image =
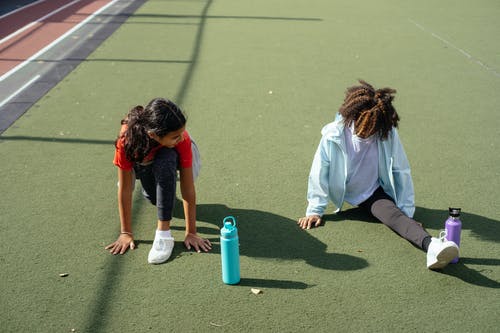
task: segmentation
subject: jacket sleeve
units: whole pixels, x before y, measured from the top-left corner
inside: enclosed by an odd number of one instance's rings
[[[325,137],[323,137],[314,156],[308,180],[308,190],[307,194],[308,206],[306,212],[306,216],[317,215],[322,216],[328,203],[329,197],[329,178],[330,160],[328,152],[328,143]]]
[[[411,174],[410,165],[396,129],[391,130],[393,138],[392,153],[393,160],[392,167],[392,173],[396,195],[396,204],[408,217],[412,218],[415,212],[414,193],[414,189]]]

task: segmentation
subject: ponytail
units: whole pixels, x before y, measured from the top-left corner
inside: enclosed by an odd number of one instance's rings
[[[124,143],[124,148],[127,159],[133,162],[137,162],[142,161],[154,145],[154,141],[148,135],[144,123],[144,108],[139,105],[130,110],[126,117],[121,121],[122,125],[127,125],[127,127],[120,139],[122,139]]]
[[[386,88],[375,90],[371,85],[364,81],[360,80],[361,85],[351,87],[347,89],[344,101],[338,112],[343,116],[346,127],[354,124],[355,134],[362,138],[366,138],[374,134],[378,134],[381,139],[386,139],[389,133],[393,127],[397,127],[400,118],[392,104],[396,90],[390,88]]]
[[[122,125],[127,125],[127,129],[117,140],[123,140],[125,153],[128,160],[132,162],[142,162],[152,149],[160,144],[150,137],[148,133],[152,133],[160,137],[162,137],[185,126],[186,119],[180,108],[172,102],[163,98],[154,98],[145,108],[139,105],[131,109],[126,117],[121,122]]]

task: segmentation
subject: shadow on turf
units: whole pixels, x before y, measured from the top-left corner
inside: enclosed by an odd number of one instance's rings
[[[305,289],[313,286],[302,282],[285,280],[257,279],[259,278],[241,278],[240,283],[237,285],[243,286],[254,287],[258,287],[270,289],[270,288],[279,289]]]
[[[289,260],[303,260],[310,265],[324,269],[337,270],[356,270],[365,268],[369,265],[365,259],[346,254],[326,252],[327,245],[318,240],[298,227],[295,221],[285,217],[271,213],[257,210],[232,208],[221,204],[197,204],[197,220],[210,223],[217,226],[217,230],[208,228],[199,231],[206,234],[216,234],[218,241],[219,229],[225,216],[231,215],[236,217],[240,241],[240,254],[249,257]],[[175,210],[176,217],[183,219],[181,201],[177,199]],[[214,243],[213,252],[220,252],[218,245]]]
[[[500,282],[493,280],[482,274],[490,270],[484,266],[500,266],[500,259],[494,258],[476,258],[462,257],[457,264],[448,265],[441,273],[455,277],[474,285],[491,288],[500,288]],[[479,215],[468,213],[466,210],[461,213],[462,230],[470,230],[472,236],[482,241],[496,243],[500,242],[500,221],[495,220]],[[444,209],[440,210],[421,207],[417,207],[416,211],[415,218],[423,223],[427,228],[438,229],[443,229],[445,220],[448,218],[448,209]],[[473,269],[468,265],[477,266],[482,266],[480,270]],[[484,247],[486,253],[489,253],[487,243]]]
[[[491,270],[483,267],[486,266],[500,266],[500,259],[478,258],[472,258],[462,257],[457,264],[452,264],[448,265],[445,269],[440,272],[443,274],[453,276],[460,279],[465,282],[482,287],[495,288],[497,289],[500,288],[500,282],[491,279],[482,274],[483,273],[491,272]],[[467,265],[474,265],[483,266],[482,269],[478,270],[472,268]]]
[[[206,15],[206,13],[199,15],[173,14],[165,14],[147,13],[143,14],[137,13],[133,15],[133,18],[160,19],[218,19],[222,20],[226,19],[233,20],[262,20],[285,21],[324,21],[320,18],[294,17],[266,16],[258,16],[224,15]],[[141,22],[135,21],[127,21],[126,24],[172,24],[172,23],[149,21],[146,22],[142,21]],[[105,14],[97,15],[101,17],[110,16]],[[112,17],[116,17],[119,15],[112,15]]]
[[[462,211],[461,217],[462,225],[462,230],[470,230],[474,236],[482,240],[496,242],[500,242],[500,221],[494,220],[483,216],[472,214]],[[445,221],[448,217],[448,208],[440,210],[421,207],[416,207],[414,219],[422,223],[427,228],[440,230],[444,228]],[[353,220],[374,223],[380,223],[360,208],[353,208],[334,214],[325,214],[323,218],[325,222],[332,221],[336,221]]]
[[[73,143],[86,144],[97,144],[110,145],[114,145],[114,141],[110,140],[87,139],[73,138],[49,137],[27,136],[0,136],[0,143],[3,141],[36,141],[40,142],[61,143],[68,143],[75,144]]]
[[[485,241],[500,242],[500,221],[494,220],[487,217],[469,213],[463,209],[460,218],[462,222],[462,230],[470,230],[473,236]],[[445,221],[448,217],[448,210],[447,208],[440,210],[421,207],[416,207],[415,219],[423,223],[425,227],[435,229],[443,229]]]
[[[500,282],[490,279],[481,273],[488,272],[487,267],[477,271],[467,265],[490,266],[500,266],[500,259],[490,258],[472,258],[464,257],[456,264],[450,264],[444,270],[440,271],[443,274],[453,276],[474,285],[491,288],[500,288]],[[462,230],[470,230],[473,236],[481,240],[495,243],[500,242],[500,221],[494,220],[483,216],[462,212],[461,218],[462,224]],[[427,228],[437,230],[443,229],[445,220],[448,218],[448,209],[439,210],[421,207],[417,207],[414,219],[422,223]],[[380,223],[360,208],[354,208],[335,214],[324,215],[324,221],[338,221],[353,220],[371,223]]]
[[[302,282],[289,280],[280,280],[266,279],[242,277],[238,285],[241,286],[246,286],[255,288],[280,289],[307,289],[316,285],[310,285]],[[175,241],[174,250],[171,258],[166,262],[169,263],[180,257],[193,254],[192,250],[189,252],[185,252],[186,251],[183,241]],[[219,238],[212,238],[208,239],[212,242],[212,249],[209,253],[220,253],[220,248],[218,242]],[[140,244],[152,244],[153,240],[135,240],[136,248],[138,248]],[[174,227],[173,225],[172,229],[185,229],[182,227]]]

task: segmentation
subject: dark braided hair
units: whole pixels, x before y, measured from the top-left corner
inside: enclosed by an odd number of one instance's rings
[[[133,162],[140,162],[147,156],[151,149],[159,145],[159,143],[150,137],[149,133],[155,134],[160,138],[185,126],[186,122],[186,118],[181,109],[170,100],[162,98],[155,98],[149,102],[145,108],[139,105],[131,109],[125,119],[121,120],[121,124],[127,124],[127,129],[117,140],[124,139],[124,147],[127,159]]]
[[[393,127],[397,127],[400,119],[395,109],[392,104],[396,90],[389,88],[384,88],[375,90],[373,86],[362,80],[359,81],[361,85],[351,87],[347,89],[344,101],[339,110],[344,120],[345,126],[351,126],[354,122],[354,131],[358,137],[365,138],[377,133],[382,140],[387,138],[389,133]]]

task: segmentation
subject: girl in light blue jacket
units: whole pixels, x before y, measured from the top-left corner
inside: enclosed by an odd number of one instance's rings
[[[322,138],[314,157],[309,177],[307,198],[309,203],[304,217],[298,220],[298,224],[304,229],[319,226],[327,204],[331,200],[337,208],[336,212],[340,211],[344,202],[361,207],[411,243],[427,252],[427,266],[431,269],[441,269],[459,254],[457,244],[445,240],[444,234],[439,238],[433,238],[412,218],[415,210],[413,185],[408,161],[396,129],[400,118],[392,104],[396,90],[385,88],[376,90],[369,84],[362,80],[359,85],[348,88],[344,101],[334,122],[326,125],[322,130]]]

